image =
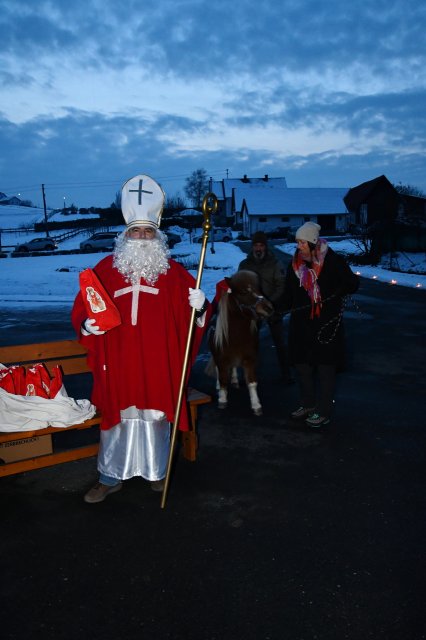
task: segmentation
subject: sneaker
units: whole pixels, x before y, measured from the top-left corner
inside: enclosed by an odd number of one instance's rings
[[[302,406],[299,407],[299,408],[291,413],[291,417],[295,419],[300,419],[305,418],[314,412],[314,408],[306,408]]]
[[[118,491],[122,488],[122,481],[116,485],[112,486],[108,486],[99,482],[86,493],[84,497],[84,501],[88,503],[96,503],[101,502],[110,494],[114,493]]]
[[[305,421],[305,423],[309,426],[313,428],[318,428],[329,424],[330,423],[330,419],[326,417],[322,416],[321,416],[317,413],[312,413]]]
[[[152,481],[150,482],[151,488],[154,491],[158,492],[162,492],[164,488],[165,484],[165,479],[160,479],[162,480]]]

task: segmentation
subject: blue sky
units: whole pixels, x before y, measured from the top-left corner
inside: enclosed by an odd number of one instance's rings
[[[126,178],[146,172],[160,182],[168,195],[184,194],[185,177],[200,167],[215,179],[247,176],[285,177],[289,187],[351,187],[384,173],[393,183],[410,184],[426,192],[426,52],[424,41],[426,6],[416,0],[353,0],[349,4],[340,0],[217,0],[213,3],[197,0],[0,0],[0,191],[42,204],[41,183],[45,184],[47,206],[58,207],[65,204],[108,206]]]

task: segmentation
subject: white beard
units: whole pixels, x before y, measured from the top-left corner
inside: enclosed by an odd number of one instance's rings
[[[151,286],[155,284],[160,274],[165,274],[169,268],[169,264],[170,252],[167,245],[166,237],[161,231],[157,230],[156,235],[153,239],[131,239],[127,237],[125,232],[118,237],[113,254],[113,265],[125,278],[130,284],[134,285],[138,284],[142,278]]]

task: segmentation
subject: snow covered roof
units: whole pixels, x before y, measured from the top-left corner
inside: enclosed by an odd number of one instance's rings
[[[258,189],[249,190],[245,187],[240,192],[240,188],[235,190],[235,211],[240,211],[244,199],[248,215],[280,215],[303,214],[307,215],[328,214],[342,214],[347,212],[343,199],[348,190],[347,188],[297,188],[273,189],[269,191]]]
[[[198,210],[194,209],[185,209],[181,211],[179,215],[182,216],[186,217],[187,216],[199,216],[203,214]]]
[[[231,198],[233,189],[242,188],[263,189],[267,189],[269,190],[277,188],[282,189],[287,187],[287,185],[285,177],[271,178],[266,174],[263,178],[250,178],[246,176],[236,179],[235,178],[216,181],[212,181],[212,191],[218,198],[218,199]]]

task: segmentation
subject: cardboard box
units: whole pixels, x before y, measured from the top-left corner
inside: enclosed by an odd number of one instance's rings
[[[0,464],[5,464],[53,453],[52,442],[52,438],[51,433],[47,435],[30,437],[31,438],[18,438],[20,439],[0,443]]]

